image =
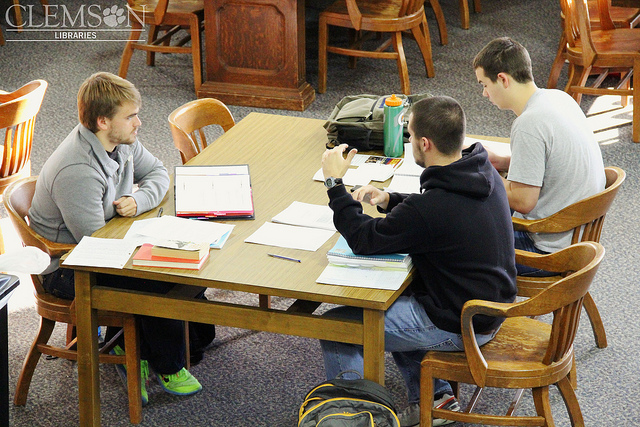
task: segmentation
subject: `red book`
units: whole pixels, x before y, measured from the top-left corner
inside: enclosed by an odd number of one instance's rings
[[[179,258],[153,256],[152,251],[153,245],[149,244],[143,244],[133,257],[133,266],[146,267],[156,267],[171,268],[186,269],[199,270],[208,258],[209,256],[209,252],[206,253],[204,257],[199,260],[194,260]]]

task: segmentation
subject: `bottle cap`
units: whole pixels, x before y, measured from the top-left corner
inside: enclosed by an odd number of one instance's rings
[[[392,94],[391,97],[387,97],[385,100],[385,105],[390,106],[401,106],[403,101],[394,94]]]

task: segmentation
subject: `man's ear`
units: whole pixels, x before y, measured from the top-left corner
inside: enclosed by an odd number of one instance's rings
[[[499,82],[504,88],[508,88],[510,83],[510,76],[506,73],[502,72],[497,74],[497,82]]]
[[[426,152],[430,150],[433,146],[433,144],[431,140],[425,137],[422,137],[420,140],[420,147],[423,152]]]
[[[101,130],[107,130],[109,126],[109,122],[106,116],[101,116],[97,118],[96,123],[98,129]]]

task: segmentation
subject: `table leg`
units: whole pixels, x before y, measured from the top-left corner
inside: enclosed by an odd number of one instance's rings
[[[8,377],[9,373],[8,366],[8,312],[7,305],[4,305],[0,310],[0,332],[2,336],[0,340],[0,368],[1,372],[0,377],[0,399],[2,400],[0,403],[0,425],[5,426],[9,426],[9,384]]]
[[[96,283],[96,277],[93,273],[75,270],[76,311],[77,321],[78,375],[79,405],[79,420],[81,426],[100,426],[99,370],[98,357],[97,314],[91,303],[91,287]]]
[[[385,371],[384,360],[384,311],[380,310],[364,309],[363,316],[364,340],[363,348],[364,366],[364,378],[377,382],[384,386]]]

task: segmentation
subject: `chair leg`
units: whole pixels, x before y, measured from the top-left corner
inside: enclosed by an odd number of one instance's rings
[[[420,27],[415,27],[411,29],[413,35],[419,47],[422,54],[426,69],[427,77],[432,78],[435,74],[433,61],[432,56],[431,42],[427,23],[425,15],[423,18],[422,23]]]
[[[152,44],[158,37],[158,35],[160,27],[156,25],[151,25],[149,29],[148,40],[148,44]],[[148,66],[155,66],[155,56],[156,52],[152,51],[147,51],[147,62],[146,62]]]
[[[446,21],[442,10],[440,5],[439,0],[428,0],[435,14],[438,26],[440,39],[440,45],[448,45],[448,35],[446,27]]]
[[[132,424],[139,424],[142,420],[141,376],[140,359],[139,331],[137,321],[134,316],[129,316],[125,321],[123,326],[125,339],[125,353],[127,373],[127,385],[128,391],[130,420]]]
[[[14,398],[14,404],[17,406],[25,405],[32,377],[41,355],[42,354],[38,348],[39,346],[47,343],[53,331],[56,322],[49,319],[43,318],[41,316],[39,330],[26,357],[16,386],[16,390]]]
[[[15,23],[17,28],[17,32],[22,32],[23,23],[22,18],[19,0],[13,0],[13,8],[15,15],[15,19],[16,19]]]
[[[397,61],[398,71],[400,76],[401,88],[403,94],[407,95],[411,95],[409,81],[408,68],[406,63],[406,59],[402,43],[402,36],[400,32],[396,32],[392,34],[393,45],[395,50],[397,54]]]
[[[584,421],[576,395],[574,390],[568,378],[564,377],[556,384],[559,390],[567,408],[571,423],[572,426],[584,426]]]
[[[552,65],[550,73],[547,84],[547,88],[552,89],[557,88],[558,80],[563,67],[565,62],[564,55],[567,41],[563,30],[560,40],[556,56]]]
[[[602,348],[607,348],[607,341],[606,334],[602,320],[598,309],[590,293],[587,293],[584,298],[583,302],[583,306],[588,315],[594,334],[597,347]]]
[[[481,0],[474,0],[474,12],[477,13],[481,13]]]
[[[637,143],[640,142],[640,56],[636,55],[634,62],[633,85],[633,105],[632,128],[632,140]]]
[[[202,73],[201,52],[200,29],[200,18],[194,15],[190,21],[190,28],[192,51],[192,55],[194,79],[194,86],[196,94],[202,84]]]
[[[565,91],[569,94],[575,99],[578,104],[581,102],[582,94],[578,92],[573,92],[572,87],[584,87],[590,71],[591,67],[586,67],[574,64],[573,63],[570,67],[569,79],[566,88],[565,86]]]
[[[132,27],[129,39],[126,44],[123,52],[119,69],[118,75],[123,78],[126,78],[130,61],[134,50],[133,45],[138,41],[140,34],[142,30],[142,25],[135,17],[131,17],[130,21]]]
[[[349,29],[349,47],[353,49],[359,49],[361,45],[362,37],[362,32],[354,29]],[[348,56],[348,69],[355,69],[357,64],[357,57],[353,56]]]
[[[422,365],[420,371],[420,427],[432,427],[433,418],[432,415],[432,410],[434,402],[434,381],[430,370],[424,365]]]
[[[470,25],[469,8],[467,0],[459,0],[459,5],[461,17],[461,25],[463,29],[469,29]]]
[[[532,390],[533,398],[537,414],[545,419],[546,425],[550,426],[554,426],[549,396],[549,389],[548,385],[543,387],[533,388]]]
[[[327,75],[327,56],[328,34],[328,26],[325,18],[321,15],[319,19],[319,51],[318,74],[318,93],[326,93]]]

